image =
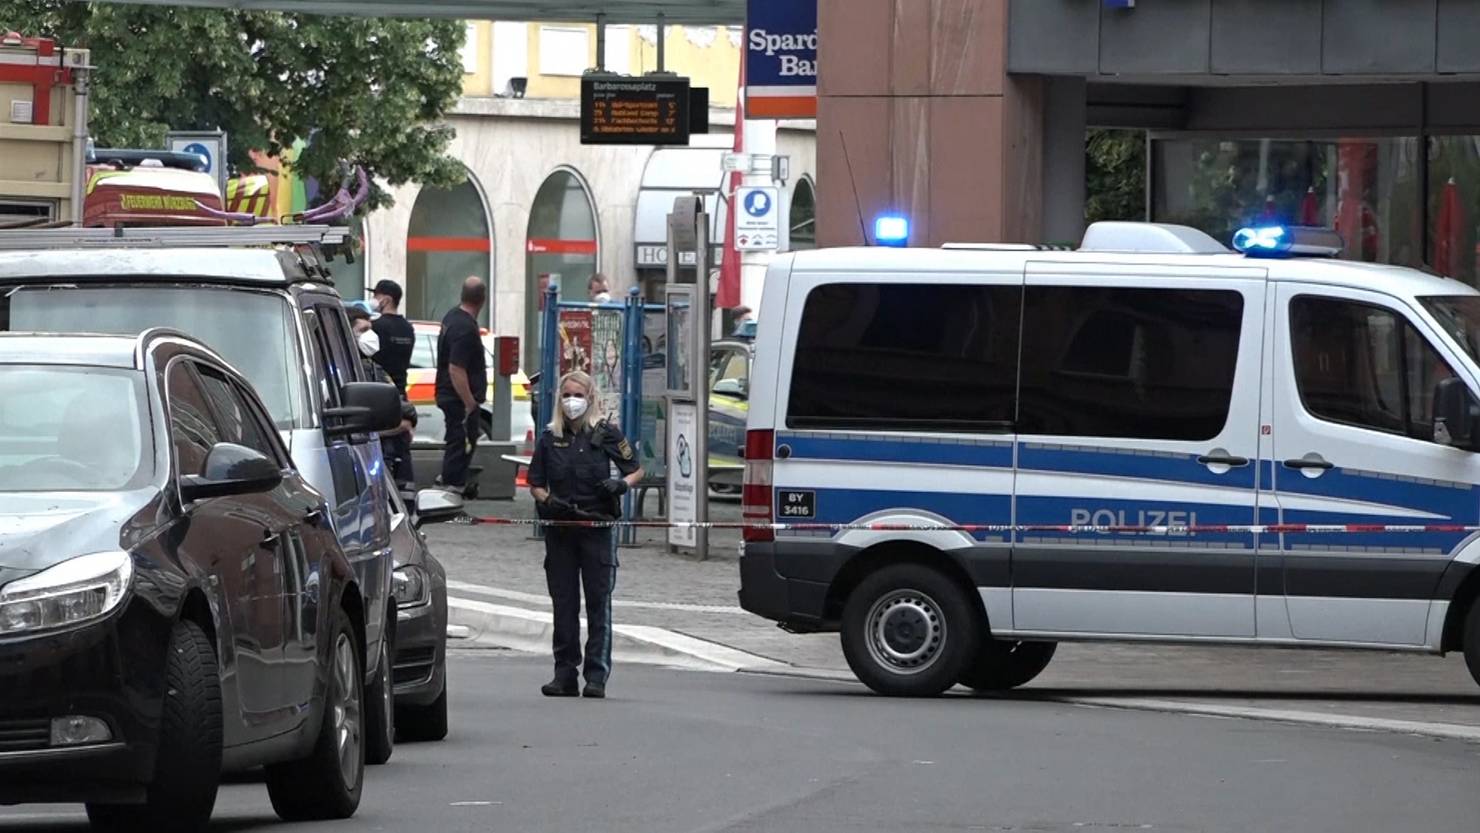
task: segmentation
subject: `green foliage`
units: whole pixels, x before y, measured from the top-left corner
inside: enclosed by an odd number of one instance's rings
[[[1142,220],[1146,218],[1146,137],[1144,131],[1128,130],[1089,129],[1086,138],[1086,220],[1091,223],[1102,220]]]
[[[394,185],[412,181],[447,187],[464,179],[462,167],[445,153],[454,135],[441,119],[460,94],[463,74],[459,51],[466,33],[461,21],[394,20],[47,0],[0,0],[0,29],[53,38],[62,46],[92,49],[93,76],[91,130],[100,147],[161,147],[166,130],[221,129],[229,132],[230,166],[235,173],[256,169],[247,153],[256,149],[277,157],[298,138],[313,139],[295,164],[295,173],[337,183],[342,162],[356,163]]]

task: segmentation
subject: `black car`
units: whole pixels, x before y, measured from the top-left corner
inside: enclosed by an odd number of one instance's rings
[[[448,611],[446,571],[441,563],[432,555],[418,526],[423,522],[462,514],[462,497],[444,490],[425,490],[418,494],[393,492],[393,545],[396,555],[393,587],[398,617],[395,636],[394,673],[394,720],[397,741],[441,741],[448,734],[448,713],[446,659]]]
[[[365,755],[365,600],[330,522],[327,501],[298,475],[266,409],[242,377],[212,351],[178,332],[151,330],[137,337],[0,334],[0,803],[83,802],[96,829],[202,829],[212,813],[221,772],[263,766],[273,807],[283,819],[346,818],[359,804]],[[365,421],[365,431],[395,418],[368,407],[344,418]]]

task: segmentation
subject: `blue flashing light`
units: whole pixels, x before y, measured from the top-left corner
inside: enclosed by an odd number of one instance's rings
[[[904,247],[908,245],[909,237],[909,222],[907,218],[897,215],[883,215],[876,218],[875,225],[875,240],[878,245],[889,247]]]
[[[1250,257],[1265,256],[1281,256],[1289,253],[1294,245],[1294,238],[1285,226],[1245,227],[1236,232],[1233,238],[1233,249]]]

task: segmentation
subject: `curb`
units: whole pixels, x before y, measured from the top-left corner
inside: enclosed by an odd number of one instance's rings
[[[716,672],[733,672],[741,669],[775,671],[790,668],[786,664],[716,643],[706,641],[666,629],[648,626],[617,624],[613,626],[612,649],[614,661]],[[552,613],[453,597],[448,597],[449,626],[467,628],[467,638],[476,643],[534,654],[548,654],[551,649],[553,622]]]

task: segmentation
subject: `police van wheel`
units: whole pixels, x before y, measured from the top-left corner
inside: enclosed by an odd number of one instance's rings
[[[1480,600],[1476,600],[1471,606],[1466,616],[1463,637],[1463,651],[1467,667],[1472,677],[1480,685]]]
[[[956,684],[969,660],[977,655],[982,634],[977,612],[966,592],[956,582],[932,568],[915,564],[897,564],[866,577],[850,595],[843,612],[841,641],[846,660],[857,677],[872,690],[882,695],[926,697],[939,695]]]
[[[975,661],[969,664],[959,679],[960,684],[978,691],[1000,691],[1012,689],[1026,684],[1035,678],[1046,668],[1056,651],[1057,643],[1048,642],[1009,641],[986,639]]]

